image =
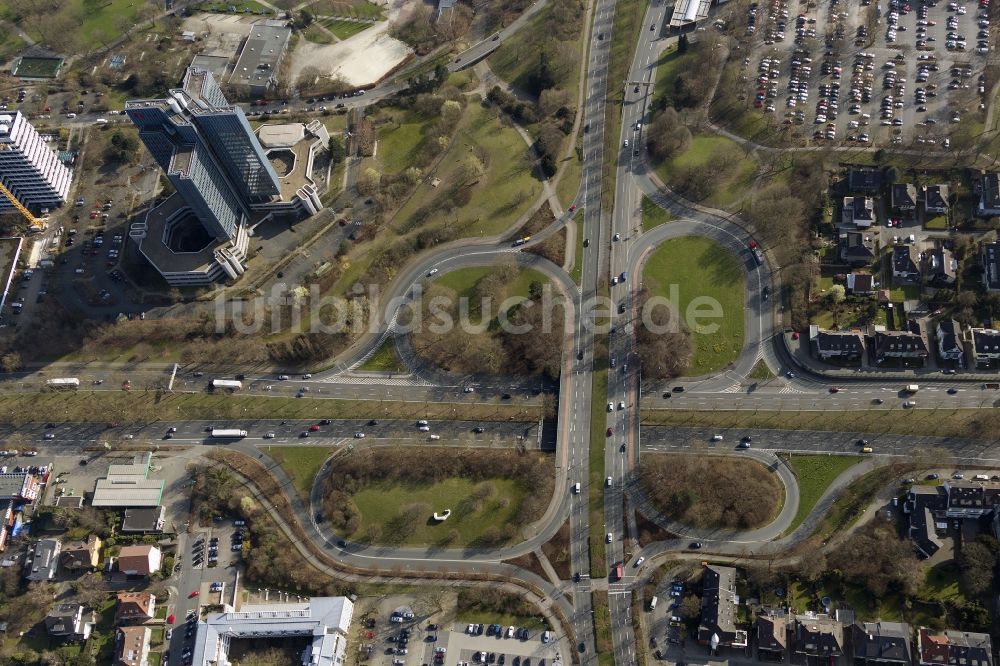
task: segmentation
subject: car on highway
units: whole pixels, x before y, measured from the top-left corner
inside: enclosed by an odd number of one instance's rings
[[[628,139],[625,139],[624,142],[624,147],[628,147],[629,146],[629,142]]]
[[[427,274],[428,277],[434,275],[440,271],[436,268],[432,268],[434,269],[429,270]]]
[[[694,541],[689,544],[689,549],[701,549],[702,547],[702,542],[698,541]]]
[[[716,434],[711,437],[711,441],[722,441],[724,437],[720,434]]]
[[[614,404],[613,402],[609,402],[607,407],[607,411],[610,412],[614,411]]]
[[[583,242],[583,247],[585,248],[589,247],[590,243],[590,239],[589,238],[585,238]]]
[[[284,381],[289,380],[289,376],[287,375],[281,374],[283,375],[279,375],[278,378],[279,380]]]
[[[744,440],[740,442],[739,443],[737,448],[742,449],[750,449],[752,445],[750,441],[748,440]]]
[[[484,432],[484,428],[481,426],[477,426],[472,429],[473,432],[477,434],[481,434]]]
[[[363,432],[357,432],[355,433],[354,434],[354,438],[359,439],[365,438],[366,434]]]
[[[609,437],[613,436],[613,429],[612,427],[608,427],[606,431],[606,436]]]
[[[908,400],[903,403],[903,407],[906,408],[913,408],[917,405],[916,401]]]
[[[625,408],[625,403],[624,401],[620,401],[618,405],[618,409],[620,410],[624,410]]]
[[[577,209],[577,205],[575,204],[573,204],[569,207],[568,212],[572,213],[573,212]]]
[[[865,446],[867,447],[863,447],[862,452],[865,453],[871,453],[873,452],[873,448],[869,446]]]
[[[606,542],[608,543],[612,543],[613,541],[613,534],[609,531],[606,535]]]
[[[635,561],[634,566],[634,567],[638,567],[642,565],[642,564],[645,560],[645,556],[641,556]]]
[[[612,478],[611,476],[607,476],[606,479],[605,483],[606,487],[611,487],[612,483]]]
[[[958,391],[959,390],[953,387],[952,387],[948,389],[947,388],[947,393],[951,395],[957,394]]]
[[[320,429],[319,425],[314,424],[309,426],[309,431],[312,432],[316,432],[320,430]]]
[[[274,438],[276,433],[272,432],[266,432],[268,433],[264,433],[263,438],[268,439]]]
[[[43,436],[45,440],[53,440],[56,436],[52,433],[47,433]]]

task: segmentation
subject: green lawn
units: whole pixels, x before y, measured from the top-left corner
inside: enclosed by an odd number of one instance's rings
[[[170,394],[136,390],[129,392],[50,392],[14,394],[0,394],[0,421],[17,424],[27,423],[43,414],[50,421],[108,422],[133,423],[159,419],[169,420],[335,418],[452,418],[454,404],[438,400],[397,402],[385,402],[361,400],[250,396],[237,394],[227,395],[201,393],[187,394]],[[540,416],[541,406],[521,403],[521,399],[515,396],[513,400],[491,404],[461,403],[465,418],[484,420],[509,419],[533,422]]]
[[[604,512],[604,493],[606,432],[608,417],[604,407],[604,397],[607,396],[608,374],[606,354],[602,354],[601,358],[595,358],[595,370],[592,381],[592,393],[588,479],[589,485],[590,546],[589,550],[591,579],[598,580],[605,578],[608,573],[606,561],[606,548],[603,516]]]
[[[647,197],[643,195],[642,200],[642,227],[643,231],[648,231],[655,227],[665,223],[670,222],[673,218],[672,214],[657,205]]]
[[[308,501],[316,475],[318,474],[323,464],[331,454],[332,449],[324,446],[299,446],[297,447],[264,447],[264,451],[273,459],[283,467],[286,473],[292,480],[302,499]]]
[[[576,253],[574,259],[574,263],[570,274],[572,278],[577,284],[581,284],[584,253],[584,249],[583,245],[584,241],[584,209],[579,209],[574,216],[573,223],[576,228]]]
[[[959,606],[965,605],[966,599],[959,586],[959,580],[961,573],[956,562],[952,561],[945,561],[928,569],[919,591],[919,596],[926,599],[932,599],[952,602]]]
[[[429,512],[401,543],[408,545],[427,545],[441,542],[454,530],[458,537],[448,545],[455,547],[469,545],[493,526],[511,524],[528,492],[517,480],[499,478],[487,480],[497,490],[492,496],[479,502],[477,509],[470,500],[478,482],[463,478],[452,478],[440,483],[424,485],[384,483],[369,485],[351,497],[361,516],[360,525],[353,537],[364,536],[372,525],[380,526],[383,539],[391,533],[393,521],[399,517],[401,508],[411,504],[426,504],[432,513],[451,509],[453,513],[445,522],[435,522]]]
[[[656,69],[656,81],[654,89],[654,97],[659,97],[665,94],[677,76],[689,66],[694,57],[694,52],[679,54],[676,50],[676,45],[662,53]]]
[[[785,456],[795,474],[799,486],[800,498],[798,509],[792,524],[786,532],[792,532],[803,522],[829,487],[831,483],[845,471],[863,459],[855,456],[792,455]]]
[[[379,114],[375,120],[379,123],[377,157],[384,167],[386,173],[398,173],[413,165],[415,156],[424,138],[424,133],[433,120],[422,116],[414,111],[393,109]]]
[[[770,370],[765,361],[762,359],[756,363],[751,371],[749,376],[751,379],[764,380],[772,379],[775,377],[774,373]]]
[[[935,230],[945,230],[948,226],[948,220],[946,215],[939,215],[925,220],[924,226],[928,229]]]
[[[804,411],[718,410],[706,411],[675,409],[643,409],[642,414],[642,425],[679,425],[689,427],[802,430],[842,432],[847,423],[852,430],[875,433],[889,433],[905,435],[960,437],[993,441],[1000,428],[999,410],[936,408],[921,403],[916,409],[878,409],[843,411]]]
[[[309,41],[318,44],[331,44],[335,41],[328,33],[321,29],[317,23],[310,24],[303,33],[303,37]]]
[[[921,287],[918,285],[908,285],[910,284],[899,287],[893,287],[890,291],[890,300],[894,302],[900,302],[904,300],[918,300],[921,296]]]
[[[323,25],[341,40],[345,40],[373,26],[373,24],[350,21],[339,19],[328,19],[323,21]]]
[[[450,189],[467,181],[464,172],[475,150],[487,156],[483,174],[472,185],[469,203],[449,213],[434,216],[434,222],[423,224],[426,229],[430,224],[447,225],[458,231],[460,237],[499,235],[507,231],[522,213],[527,210],[541,192],[541,184],[534,175],[531,162],[527,158],[527,147],[515,129],[503,125],[478,104],[470,100],[457,134],[436,170],[428,174],[441,180],[439,187],[435,188],[426,179],[417,186],[414,194],[394,218],[393,228],[406,228],[411,217],[424,206],[435,206]]]
[[[199,11],[221,13],[227,13],[246,14],[250,13],[268,15],[272,14],[272,10],[253,0],[217,0],[209,2],[203,2],[194,9]],[[236,11],[231,11],[233,7]]]
[[[656,172],[665,183],[669,186],[681,170],[694,169],[705,166],[716,152],[730,148],[740,157],[731,174],[715,183],[714,193],[706,199],[707,203],[722,207],[727,207],[738,203],[748,195],[753,184],[756,168],[754,161],[746,156],[743,150],[733,141],[727,137],[712,135],[694,135],[689,150],[671,159],[656,165]]]
[[[565,169],[556,187],[556,194],[559,201],[564,208],[568,208],[572,203],[580,190],[582,166],[579,150],[574,150],[570,156],[559,162],[558,169]]]
[[[487,266],[456,269],[444,274],[435,281],[438,285],[451,289],[457,297],[471,298],[474,294],[476,284],[485,277],[494,271],[494,267]],[[533,269],[521,269],[515,282],[511,284],[508,290],[508,297],[520,296],[528,297],[530,283],[536,281],[545,284],[549,282],[548,277]]]
[[[97,48],[109,43],[122,35],[125,31],[138,23],[138,15],[145,4],[131,0],[103,0],[99,2],[88,2],[88,0],[69,0],[55,4],[54,14],[60,18],[71,18],[75,23],[74,36],[79,49],[87,51]],[[43,43],[47,40],[36,28],[33,21],[27,21],[23,27],[34,38]]]
[[[406,368],[400,360],[396,350],[394,338],[388,337],[380,346],[371,357],[370,357],[361,365],[359,369],[365,371],[394,372],[405,372]]]
[[[743,303],[744,283],[742,267],[734,256],[712,240],[699,237],[685,237],[666,241],[651,254],[645,265],[643,273],[644,284],[653,294],[669,298],[674,291],[677,297],[675,305],[690,331],[694,345],[694,356],[685,374],[691,376],[714,373],[735,361],[743,347],[744,331]],[[699,312],[710,312],[702,304],[708,304],[717,317],[691,317]]]

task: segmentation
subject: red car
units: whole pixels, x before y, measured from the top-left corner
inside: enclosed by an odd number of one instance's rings
[[[188,598],[193,598],[198,596],[200,592],[199,590],[194,590],[189,594]]]
[[[575,204],[571,205],[568,210],[571,213],[575,211],[577,207]]]
[[[841,389],[838,387],[830,387],[829,390],[830,393],[839,393]]]
[[[750,240],[749,242],[749,246],[750,250],[757,249],[758,245],[756,241],[754,240]]]
[[[606,436],[611,437],[613,434],[613,429],[612,427],[608,427],[606,432]]]
[[[174,614],[172,614],[167,617],[167,624],[171,624],[171,625],[175,623],[176,618]]]
[[[311,432],[315,432],[320,430],[320,426],[314,424],[309,427],[309,431]]]

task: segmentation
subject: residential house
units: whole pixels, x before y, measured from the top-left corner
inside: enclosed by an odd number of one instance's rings
[[[891,207],[895,210],[901,213],[911,213],[915,210],[917,202],[917,190],[915,185],[907,183],[896,183],[891,186],[890,197]]]
[[[883,180],[881,171],[872,169],[858,168],[851,168],[848,175],[848,188],[850,192],[873,193],[877,193],[882,186]]]
[[[151,631],[149,627],[136,626],[134,627],[118,627],[116,635],[115,666],[148,666]]]
[[[923,274],[931,285],[940,287],[952,285],[956,281],[958,270],[958,263],[950,249],[943,247],[937,247],[923,253],[922,260]]]
[[[846,280],[846,287],[849,294],[861,296],[873,294],[877,286],[872,274],[859,272],[857,273],[848,273]]]
[[[824,330],[815,325],[811,325],[809,335],[810,348],[814,355],[824,361],[859,361],[863,356],[865,350],[864,337],[859,331],[834,331]]]
[[[122,547],[118,559],[118,568],[120,572],[130,575],[148,576],[158,571],[161,566],[161,552],[158,547],[147,544],[141,544]]]
[[[909,536],[920,553],[926,557],[930,557],[941,548],[942,542],[939,536],[948,529],[948,521],[967,518],[977,520],[987,517],[992,518],[994,525],[994,533],[998,531],[1000,516],[1000,483],[987,481],[949,479],[939,486],[916,485],[911,487],[903,507],[904,512],[910,518]]]
[[[26,572],[25,577],[30,581],[44,581],[53,579],[57,573],[61,548],[61,542],[56,539],[40,539],[36,544],[26,563]]]
[[[994,369],[1000,366],[1000,331],[995,329],[979,328],[969,328],[966,333],[966,340],[970,358],[970,365],[976,369]]]
[[[48,635],[57,641],[70,643],[77,642],[82,642],[88,639],[96,623],[96,618],[92,611],[86,613],[83,606],[79,604],[64,603],[53,606],[44,619]]]
[[[925,327],[918,321],[909,319],[904,330],[894,331],[876,330],[873,337],[873,343],[871,348],[874,364],[880,364],[888,360],[900,360],[907,361],[918,360],[924,363],[929,355],[929,347]]]
[[[60,558],[60,566],[67,571],[95,570],[100,565],[100,553],[102,542],[98,535],[91,534],[86,541],[77,541],[69,542],[63,546]]]
[[[872,199],[868,197],[859,197],[852,196],[843,198],[843,206],[842,217],[845,224],[853,224],[859,228],[868,228],[875,222],[874,211],[874,203]]]
[[[983,266],[983,282],[986,289],[992,291],[1000,290],[1000,242],[993,242],[989,243],[983,243],[981,249],[981,262]]]
[[[917,658],[920,666],[993,666],[993,653],[989,634],[948,630],[939,633],[927,628],[921,627],[917,633]]]
[[[985,217],[1000,215],[1000,176],[995,172],[990,172],[983,175],[979,182],[979,200],[977,206],[977,215]]]
[[[925,210],[928,215],[942,215],[947,214],[949,207],[948,199],[949,195],[949,185],[930,185],[923,188],[923,197]]]
[[[788,631],[788,618],[784,611],[778,610],[769,610],[765,613],[758,614],[756,621],[758,660],[777,662],[783,661],[788,645],[787,635]]]
[[[841,261],[853,265],[868,265],[874,261],[875,255],[871,238],[860,231],[847,231],[840,234],[839,239],[839,254]]]
[[[920,265],[920,254],[917,248],[912,244],[899,244],[892,247],[891,259],[893,282],[898,283],[910,282],[911,283],[919,281],[921,276]]]
[[[143,623],[155,617],[156,603],[156,595],[146,592],[119,592],[117,595],[116,624],[126,624]]]
[[[708,565],[703,569],[702,584],[703,589],[702,600],[701,619],[698,630],[698,641],[714,650],[720,647],[747,647],[748,632],[737,627],[737,609],[739,598],[736,592],[736,568]]]
[[[911,666],[912,662],[910,643],[911,631],[909,625],[904,623],[884,622],[865,622],[852,625],[852,641],[854,662],[855,666],[891,665],[904,666]]]
[[[963,368],[965,356],[961,327],[958,322],[953,319],[944,319],[937,322],[936,332],[938,353],[939,360],[956,364],[959,368]]]
[[[843,625],[839,620],[832,618],[828,615],[810,612],[803,615],[795,616],[794,636],[792,640],[792,652],[801,661],[821,663],[835,663],[838,658],[843,655]]]

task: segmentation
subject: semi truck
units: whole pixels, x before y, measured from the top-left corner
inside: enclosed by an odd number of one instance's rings
[[[247,437],[248,434],[246,430],[236,429],[225,429],[213,428],[211,431],[211,438],[228,439],[241,439]]]
[[[240,390],[242,387],[242,382],[238,380],[217,379],[213,379],[211,385],[213,389],[221,389]]]
[[[46,384],[51,387],[56,388],[78,388],[80,384],[79,378],[54,378],[47,380]]]

